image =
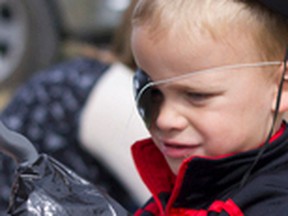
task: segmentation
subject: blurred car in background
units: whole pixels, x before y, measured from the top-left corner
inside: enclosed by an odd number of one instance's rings
[[[57,59],[59,44],[67,38],[75,38],[79,40],[88,40],[97,43],[105,43],[109,42],[112,32],[119,23],[122,14],[129,4],[131,0],[34,0],[0,0],[0,88],[12,87],[17,85],[28,77],[32,73],[50,64]]]

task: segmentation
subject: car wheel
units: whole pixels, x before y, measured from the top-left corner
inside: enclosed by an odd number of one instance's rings
[[[7,87],[11,88],[16,86],[27,78],[32,73],[46,66],[51,63],[57,52],[58,34],[51,8],[47,5],[47,1],[39,0],[0,0],[0,88]]]

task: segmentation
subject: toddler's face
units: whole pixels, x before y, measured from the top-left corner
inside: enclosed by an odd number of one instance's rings
[[[197,38],[197,43],[191,43],[188,38],[181,38],[180,34],[161,35],[157,39],[144,27],[137,27],[133,29],[132,40],[132,47],[138,66],[154,81],[166,79],[189,73],[190,76],[165,83],[155,86],[156,90],[155,102],[160,104],[158,112],[149,128],[150,132],[155,143],[166,159],[173,172],[177,174],[181,164],[185,159],[192,156],[215,157],[249,150],[257,147],[265,141],[272,123],[273,108],[275,97],[276,82],[272,81],[271,75],[279,66],[264,67],[246,67],[234,69],[194,73],[192,72],[226,65],[259,62],[256,51],[254,51],[250,43],[238,34],[236,38],[232,35],[226,37],[229,42],[237,41],[232,47],[230,43],[213,40],[207,36]]]

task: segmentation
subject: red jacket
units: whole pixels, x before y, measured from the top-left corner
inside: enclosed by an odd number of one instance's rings
[[[245,215],[252,216],[283,216],[288,215],[288,129],[284,123],[282,127],[272,138],[270,144],[260,159],[245,185],[240,188],[240,182],[243,176],[254,161],[259,149],[224,157],[211,159],[198,157],[193,157],[184,161],[176,178],[171,172],[164,158],[151,139],[143,140],[133,144],[132,151],[136,166],[144,182],[150,190],[153,196],[144,206],[135,213],[136,216],[168,215],[175,216],[179,215],[196,216],[241,216]]]

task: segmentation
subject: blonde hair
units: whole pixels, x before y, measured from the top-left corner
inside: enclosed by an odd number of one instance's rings
[[[263,60],[279,60],[283,57],[285,49],[288,43],[288,23],[286,19],[280,15],[270,10],[259,3],[255,0],[139,0],[135,8],[132,19],[133,21],[133,26],[147,25],[152,33],[156,35],[160,32],[166,32],[174,30],[179,31],[190,37],[192,42],[194,40],[193,35],[200,31],[210,35],[215,39],[222,40],[223,36],[232,32],[240,32],[246,34],[248,39],[252,41],[259,50],[260,56]]]

